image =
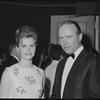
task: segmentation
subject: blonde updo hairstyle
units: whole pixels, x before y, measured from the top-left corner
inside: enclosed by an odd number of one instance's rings
[[[16,31],[15,39],[16,41],[16,45],[19,46],[20,40],[24,37],[28,38],[32,37],[35,41],[35,45],[37,42],[38,35],[35,29],[27,25],[26,25],[24,26],[23,26]]]

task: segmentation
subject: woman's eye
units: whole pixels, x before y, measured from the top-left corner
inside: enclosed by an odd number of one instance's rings
[[[31,45],[31,47],[34,47],[36,45]]]
[[[22,47],[25,47],[25,45],[22,45]]]

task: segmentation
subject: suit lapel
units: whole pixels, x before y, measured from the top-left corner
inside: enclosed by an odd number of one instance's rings
[[[84,48],[82,51],[76,59],[68,75],[67,80],[65,84],[64,93],[63,94],[63,98],[67,96],[66,94],[68,94],[67,91],[67,85],[65,85],[73,79],[73,72],[74,74],[76,70],[75,70],[77,66],[78,68],[80,61],[81,63],[81,58],[82,60],[85,54],[86,54],[86,50]],[[77,73],[77,72],[76,71],[76,73]],[[70,95],[70,94],[69,93],[69,95]]]
[[[57,92],[56,90],[57,93],[57,97],[60,97],[61,85],[62,76],[63,70],[64,69],[67,58],[65,58],[59,62],[57,68],[57,72],[56,70],[57,74],[56,72],[56,77],[57,83],[56,81],[57,85],[56,83],[57,88]]]

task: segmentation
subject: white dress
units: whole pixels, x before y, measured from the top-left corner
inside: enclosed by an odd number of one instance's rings
[[[25,68],[21,67],[17,64],[12,65],[11,67],[7,67],[6,69],[6,71],[7,69],[10,74],[11,81],[11,85],[9,94],[9,98],[41,98],[41,96],[43,88],[43,84],[44,74],[43,70],[34,65],[33,66],[32,68]]]

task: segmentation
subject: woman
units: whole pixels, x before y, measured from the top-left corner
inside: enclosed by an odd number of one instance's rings
[[[32,28],[28,26],[24,26],[22,27],[16,31],[16,42],[17,48],[20,54],[20,61],[17,63],[9,67],[7,67],[3,73],[1,81],[1,97],[6,98],[39,98],[43,97],[44,81],[44,74],[43,70],[39,68],[33,64],[32,63],[32,59],[35,54],[36,49],[37,35],[36,31]]]

